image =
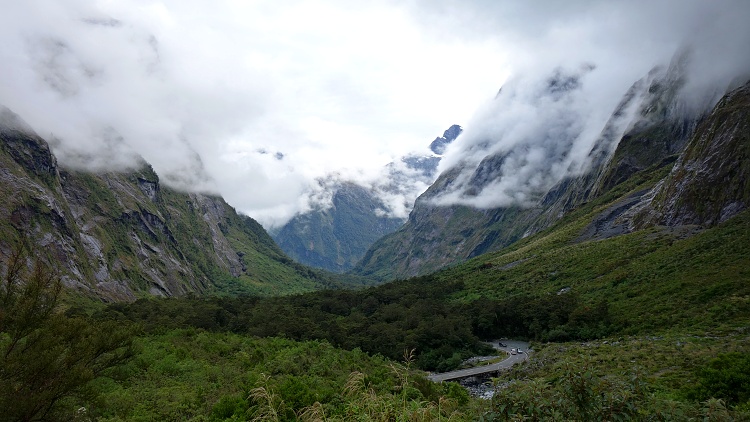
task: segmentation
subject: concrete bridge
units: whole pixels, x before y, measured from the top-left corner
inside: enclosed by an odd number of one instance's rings
[[[492,372],[507,369],[517,363],[522,362],[528,359],[527,351],[529,344],[525,342],[510,340],[493,341],[491,344],[495,349],[508,354],[508,358],[500,362],[493,364],[471,368],[453,371],[444,373],[431,374],[427,377],[434,382],[440,382],[459,379]],[[513,355],[510,350],[514,348],[523,350],[521,353]],[[503,342],[504,346],[499,345]]]

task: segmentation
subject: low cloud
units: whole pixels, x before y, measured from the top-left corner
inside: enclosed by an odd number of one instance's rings
[[[495,36],[518,42],[511,54],[517,65],[497,96],[483,105],[465,126],[465,131],[446,151],[439,169],[455,176],[445,190],[431,200],[440,205],[462,204],[482,208],[493,208],[513,205],[532,206],[553,186],[565,177],[578,175],[587,170],[590,151],[620,101],[630,86],[657,66],[664,70],[679,52],[688,52],[684,63],[686,82],[680,94],[681,113],[704,113],[730,88],[749,79],[750,56],[746,53],[750,32],[742,22],[750,18],[750,3],[734,1],[707,4],[695,1],[617,2],[584,2],[565,2],[567,8],[559,9],[560,2],[551,2],[549,10],[542,5],[509,7],[507,3],[464,9],[445,23],[456,25],[455,37]],[[611,129],[622,135],[627,118]],[[456,2],[440,2],[446,9],[455,11]],[[476,25],[462,28],[468,18]],[[632,106],[624,112],[632,114],[636,108]],[[530,28],[523,27],[525,22],[533,22]],[[490,24],[504,29],[492,30]],[[492,8],[497,13],[485,13]]]
[[[349,175],[368,185],[384,165],[430,141],[427,136],[470,114],[472,107],[491,91],[481,83],[503,66],[499,54],[487,62],[481,47],[441,42],[433,37],[423,37],[404,9],[395,2],[358,6],[342,0],[237,2],[224,0],[208,3],[197,0],[134,0],[130,2],[30,0],[4,5],[0,25],[3,47],[0,51],[0,102],[21,116],[51,143],[62,165],[96,171],[123,171],[139,165],[141,158],[152,164],[164,183],[178,189],[222,194],[232,206],[269,226],[281,224],[315,200],[318,180],[336,172]],[[468,63],[475,78],[459,79]]]
[[[705,90],[719,86],[747,64],[749,4],[742,0],[708,2],[695,0],[523,2],[429,0],[389,1],[368,5],[339,0],[249,2],[184,0],[136,0],[125,2],[74,0],[28,0],[5,5],[0,20],[0,61],[0,103],[17,113],[51,144],[63,165],[98,171],[128,169],[148,160],[166,184],[179,189],[221,194],[232,205],[268,227],[278,225],[326,198],[319,182],[334,174],[380,191],[391,215],[405,216],[413,198],[431,182],[410,172],[401,190],[385,189],[386,165],[412,153],[428,155],[429,140],[456,122],[467,130],[446,153],[442,170],[460,162],[470,167],[490,155],[518,150],[504,159],[513,165],[513,174],[504,175],[507,186],[488,185],[473,194],[476,206],[491,206],[493,196],[506,201],[525,201],[577,163],[629,85],[688,41],[707,54],[695,62],[690,83]],[[534,98],[534,91],[556,70],[580,75],[580,88],[559,100]],[[510,73],[517,101],[491,99]],[[565,132],[565,145],[551,141],[554,131]],[[548,111],[531,110],[541,102],[554,103]]]
[[[485,208],[505,206],[513,204],[530,205],[565,175],[570,172],[580,171],[584,159],[593,145],[595,129],[587,125],[598,123],[590,120],[592,116],[583,114],[591,110],[589,91],[585,89],[587,78],[597,69],[589,63],[573,69],[555,69],[545,78],[520,78],[509,81],[494,100],[469,124],[464,132],[446,151],[446,157],[440,165],[441,169],[460,168],[448,191],[435,200],[439,204],[447,205],[456,203]]]

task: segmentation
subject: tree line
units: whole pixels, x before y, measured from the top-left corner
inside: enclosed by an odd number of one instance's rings
[[[457,303],[450,295],[463,289],[462,283],[440,281],[428,276],[361,290],[323,291],[292,296],[267,298],[247,297],[189,297],[177,299],[142,299],[132,303],[113,304],[96,316],[108,320],[126,320],[141,323],[148,332],[180,328],[192,327],[215,331],[227,331],[261,337],[281,337],[297,340],[326,340],[335,346],[350,350],[357,348],[372,354],[378,354],[398,361],[406,350],[417,350],[415,364],[421,369],[439,371],[454,369],[465,359],[473,355],[492,353],[484,340],[508,337],[531,340],[558,341],[596,338],[610,333],[615,327],[609,316],[606,300],[592,306],[585,303],[573,292],[561,295],[521,296],[504,299],[481,299]]]

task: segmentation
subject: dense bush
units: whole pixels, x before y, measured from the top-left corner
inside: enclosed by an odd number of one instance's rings
[[[73,418],[73,409],[59,404],[65,400],[83,396],[93,391],[84,389],[88,382],[113,367],[127,360],[132,354],[132,339],[133,331],[126,326],[109,321],[94,321],[81,317],[70,317],[57,313],[56,308],[63,286],[54,271],[38,259],[29,265],[24,246],[19,246],[13,251],[3,267],[2,278],[0,282],[0,410],[0,421],[62,420]]]
[[[451,296],[461,285],[438,282],[430,277],[415,279],[359,291],[327,291],[287,297],[269,298],[193,298],[159,300],[143,299],[131,304],[114,304],[101,313],[101,317],[126,319],[144,324],[149,332],[162,332],[169,329],[193,327],[216,331],[228,331],[262,337],[284,337],[297,340],[324,339],[337,346],[350,350],[357,348],[372,354],[379,354],[398,361],[404,349],[416,349],[416,365],[422,369],[444,371],[456,368],[465,359],[473,355],[490,353],[488,346],[481,341],[503,337],[549,340],[590,339],[609,334],[611,327],[607,303],[603,301],[594,307],[585,306],[576,294],[533,296],[520,296],[503,300],[480,299],[467,303],[451,301]]]
[[[720,355],[703,366],[696,371],[697,383],[688,389],[690,398],[700,400],[706,400],[711,398],[722,399],[729,405],[740,405],[750,411],[750,353],[733,352]]]
[[[314,420],[313,415],[325,416],[324,420],[368,420],[372,417],[391,415],[396,420],[408,420],[411,414],[423,413],[425,420],[447,419],[469,404],[468,393],[455,383],[434,384],[409,367],[411,362],[396,363],[357,350],[349,351],[338,349],[323,341],[298,342],[277,338],[260,339],[231,333],[215,333],[193,329],[175,329],[164,333],[138,338],[141,351],[137,357],[119,369],[120,380],[116,382],[103,378],[97,379],[92,387],[100,391],[99,397],[86,405],[88,417],[102,421],[143,420],[175,421]]]

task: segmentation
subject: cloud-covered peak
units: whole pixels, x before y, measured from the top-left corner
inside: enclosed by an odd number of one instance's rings
[[[655,121],[692,122],[711,108],[750,68],[742,66],[741,60],[733,66],[734,72],[705,72],[703,63],[715,54],[699,45],[682,44],[665,66],[656,66],[627,90],[619,94],[620,102],[612,107],[612,100],[619,97],[603,98],[600,94],[607,79],[594,64],[587,63],[571,68],[555,67],[545,74],[536,69],[512,78],[501,88],[496,98],[479,111],[461,137],[446,150],[440,169],[450,176],[428,196],[433,203],[439,205],[467,205],[479,208],[498,208],[512,205],[533,206],[554,186],[565,178],[577,176],[595,166],[601,165],[614,151],[621,136],[628,131],[651,125]]]
[[[588,130],[586,79],[588,74],[595,71],[595,67],[587,64],[572,68],[553,68],[548,75],[519,76],[506,83],[495,98],[465,130],[461,137],[448,147],[440,167],[444,171],[454,167],[458,170],[448,189],[443,191],[434,201],[440,204],[462,203],[484,208],[504,206],[514,203],[529,204],[540,197],[566,173],[573,163],[582,159],[593,141],[581,138]]]
[[[431,143],[429,148],[434,154],[441,155],[443,154],[447,146],[457,138],[461,133],[463,129],[459,125],[455,124],[449,128],[445,131],[442,137],[438,137]]]
[[[749,62],[750,4],[744,0],[725,0],[719,3],[694,0],[539,1],[423,0],[359,3],[341,0],[238,1],[228,0],[136,0],[125,2],[28,0],[5,3],[0,19],[0,62],[0,102],[16,112],[52,145],[63,166],[117,169],[135,165],[139,155],[152,164],[164,183],[180,189],[217,192],[240,211],[270,227],[307,208],[318,189],[316,180],[335,172],[364,185],[375,185],[385,165],[418,150],[417,156],[430,154],[422,142],[455,121],[467,123],[456,145],[432,151],[444,156],[445,166],[464,162],[475,171],[486,156],[492,162],[529,170],[532,162],[553,160],[556,167],[523,182],[534,189],[546,186],[557,169],[579,156],[595,138],[625,90],[657,63],[663,63],[681,43],[696,47],[686,87],[715,87]],[[479,174],[472,180],[475,193],[457,200],[488,198],[491,189],[499,189],[498,197],[521,199],[521,191],[485,183]],[[530,121],[534,106],[546,102],[558,104],[549,109],[551,122],[529,130],[509,120]],[[492,96],[509,75],[514,75],[517,110],[505,92],[494,102]],[[575,147],[567,152],[545,140],[558,128]],[[499,145],[495,138],[498,124],[483,120],[494,115],[510,121]],[[529,150],[506,155],[515,144]],[[596,63],[597,69],[585,71],[586,63]],[[703,96],[685,102],[698,105]]]

